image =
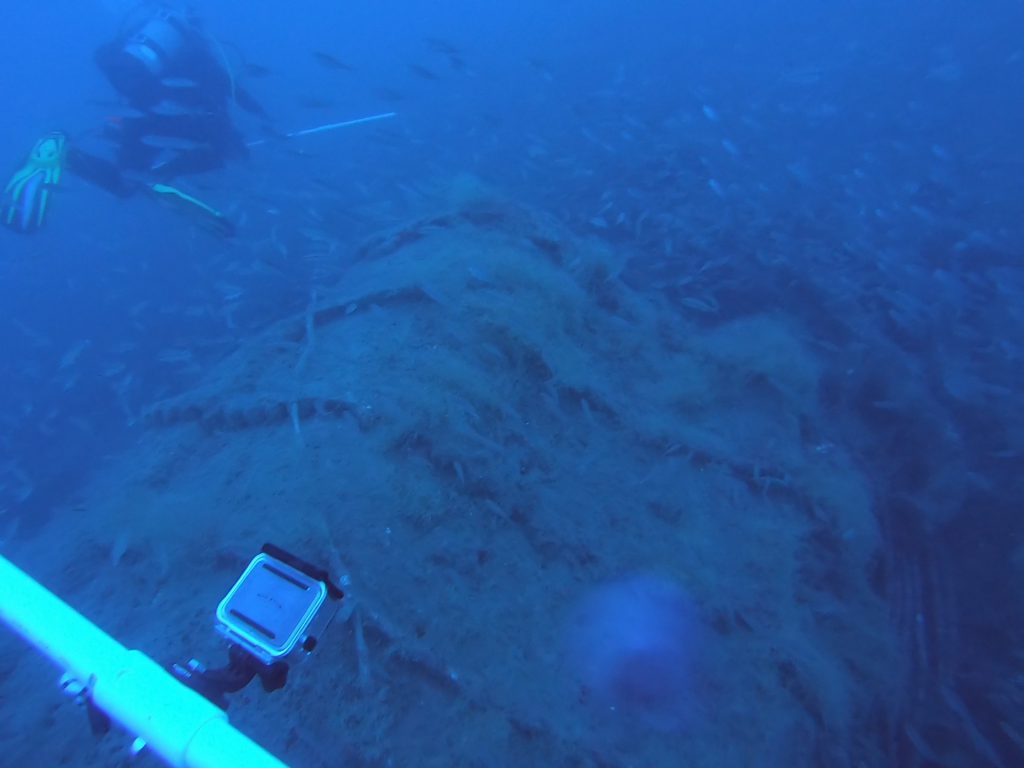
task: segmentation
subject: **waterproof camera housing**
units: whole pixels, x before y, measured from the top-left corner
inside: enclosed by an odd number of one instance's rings
[[[324,574],[269,544],[250,563],[216,609],[217,631],[230,642],[240,646],[266,666],[313,650],[319,636],[334,616],[341,593]]]

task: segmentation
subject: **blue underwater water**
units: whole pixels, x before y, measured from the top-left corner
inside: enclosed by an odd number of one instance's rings
[[[246,147],[215,169],[163,179],[223,214],[235,234],[209,232],[209,217],[144,193],[118,198],[68,169],[51,191],[44,226],[31,234],[0,227],[0,552],[122,642],[165,665],[197,655],[217,665],[226,645],[213,629],[216,605],[265,540],[322,565],[349,595],[316,649],[273,694],[254,683],[231,697],[230,722],[289,765],[1011,766],[1024,764],[1024,550],[1020,519],[1024,472],[1024,6],[1017,0],[536,2],[354,3],[199,0],[192,4],[233,94],[250,93],[263,114],[231,106],[230,119]],[[93,61],[96,48],[160,6],[115,0],[58,0],[9,8],[0,37],[0,174],[16,173],[41,135],[63,130],[71,147],[113,158],[110,135],[134,114]],[[0,632],[0,765],[125,765],[133,735],[117,725],[102,738],[56,683],[61,671],[13,632]],[[148,138],[150,148],[173,157],[180,145]]]

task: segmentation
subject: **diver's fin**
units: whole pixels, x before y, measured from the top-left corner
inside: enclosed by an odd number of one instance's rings
[[[223,213],[194,197],[170,185],[159,183],[149,184],[149,189],[157,199],[181,213],[191,218],[201,227],[221,237],[232,237],[235,233],[235,226]]]
[[[59,132],[53,132],[39,139],[34,146],[25,164],[11,178],[4,189],[0,207],[0,217],[5,225],[18,232],[33,232],[44,224],[52,192],[60,182],[66,151],[66,136]]]

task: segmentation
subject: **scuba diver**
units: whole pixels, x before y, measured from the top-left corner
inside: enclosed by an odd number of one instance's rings
[[[224,237],[234,233],[234,226],[220,211],[168,184],[179,175],[206,172],[223,166],[226,160],[246,155],[246,145],[231,120],[231,102],[259,117],[266,114],[257,102],[234,81],[220,44],[206,34],[195,14],[177,10],[161,3],[144,15],[130,16],[118,36],[95,51],[95,62],[126,103],[126,114],[109,119],[99,135],[115,143],[113,157],[90,153],[70,141],[68,135],[57,130],[38,139],[25,164],[9,180],[0,199],[0,216],[5,225],[18,232],[32,232],[45,224],[52,193],[66,170],[120,198],[145,192],[198,217],[199,221]]]

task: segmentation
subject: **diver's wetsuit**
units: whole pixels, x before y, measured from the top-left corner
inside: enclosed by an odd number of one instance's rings
[[[227,157],[245,152],[244,144],[227,117],[173,117],[144,116],[123,119],[107,127],[106,133],[118,143],[114,160],[89,153],[74,145],[68,146],[65,162],[67,170],[119,197],[128,197],[146,186],[139,176],[155,181],[168,181],[179,175],[201,173],[222,167]],[[125,172],[133,172],[133,177],[127,176]],[[168,147],[161,148],[160,143],[166,143]]]
[[[131,196],[144,187],[142,182],[126,178],[117,164],[112,161],[85,152],[74,146],[68,146],[65,157],[65,168],[72,173],[116,196],[124,198]]]
[[[204,33],[194,17],[162,5],[146,17],[125,25],[121,35],[96,50],[96,62],[126,102],[130,113],[108,120],[102,135],[116,144],[114,152],[92,153],[80,144],[72,145],[64,131],[52,131],[37,140],[23,166],[17,169],[0,192],[0,224],[18,232],[32,232],[43,226],[52,194],[65,169],[117,196],[126,198],[141,190],[198,218],[203,226],[219,235],[231,236],[235,226],[220,211],[169,183],[178,175],[208,171],[222,166],[229,157],[246,153],[246,146],[231,121],[231,103],[255,114],[266,115],[260,106],[234,82],[219,44]]]
[[[128,197],[146,185],[136,177],[165,182],[179,175],[205,172],[221,167],[229,157],[245,155],[245,144],[231,121],[230,106],[233,100],[249,112],[264,114],[259,104],[233,82],[229,71],[211,49],[209,40],[195,22],[172,16],[162,21],[173,28],[174,51],[162,50],[158,40],[147,38],[144,26],[99,47],[94,56],[98,66],[135,114],[111,120],[103,132],[118,145],[114,159],[107,159],[72,146],[67,150],[66,169],[119,197]]]

